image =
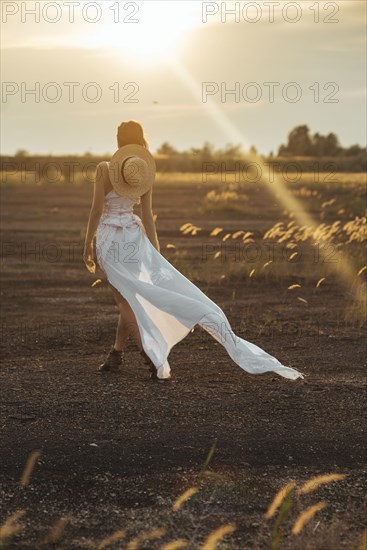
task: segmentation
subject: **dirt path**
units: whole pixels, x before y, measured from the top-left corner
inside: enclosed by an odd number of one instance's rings
[[[211,530],[222,524],[235,523],[237,530],[223,538],[220,549],[269,548],[271,523],[263,515],[277,490],[291,480],[301,483],[315,475],[332,472],[348,474],[345,480],[320,487],[317,492],[299,498],[294,512],[323,499],[328,505],[311,524],[305,537],[293,538],[287,530],[283,548],[349,548],[363,531],[366,508],[366,350],[363,341],[363,327],[343,321],[343,308],[349,298],[334,284],[313,302],[311,285],[304,284],[304,293],[310,296],[308,309],[291,306],[281,284],[266,286],[260,281],[210,285],[195,283],[225,310],[235,332],[307,375],[304,381],[290,381],[273,374],[252,377],[236,366],[219,343],[198,327],[170,351],[173,381],[166,385],[152,383],[132,341],[128,341],[122,373],[99,376],[95,372],[112,343],[117,317],[112,296],[104,284],[91,289],[91,280],[78,255],[53,262],[37,256],[37,243],[52,243],[66,251],[68,242],[81,243],[80,229],[89,212],[88,190],[66,187],[60,200],[56,190],[8,189],[4,194],[3,240],[8,246],[2,272],[1,466],[1,521],[16,509],[25,508],[24,529],[7,548],[37,549],[50,528],[63,514],[70,516],[59,544],[42,546],[66,549],[85,548],[117,529],[127,529],[127,542],[140,532],[163,526],[167,531],[159,540],[146,542],[138,548],[160,548],[164,542],[182,537],[196,550]],[[31,450],[42,451],[27,487],[19,493],[17,483]],[[172,502],[188,488],[199,483],[200,492],[178,512],[171,511]],[[198,479],[200,471],[214,440],[217,444],[208,469],[212,474]],[[179,219],[175,229],[162,231],[161,246],[178,237]],[[335,535],[325,532],[331,521],[339,522]],[[278,323],[265,326],[263,314],[271,314]],[[20,261],[20,247],[28,247],[27,261]],[[122,542],[108,548],[125,548]]]

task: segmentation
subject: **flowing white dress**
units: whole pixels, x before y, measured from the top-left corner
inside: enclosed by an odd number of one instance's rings
[[[234,362],[245,371],[252,374],[259,374],[271,371],[289,379],[305,378],[302,374],[294,369],[283,365],[275,358],[259,347],[234,334],[225,313],[194,284],[175,268],[151,243],[145,231],[141,218],[133,212],[134,204],[138,204],[141,200],[121,196],[112,190],[105,197],[104,209],[96,233],[96,255],[98,264],[106,276],[109,283],[113,285],[128,302],[134,312],[139,327],[143,348],[156,367],[163,367],[164,376],[168,375],[170,371],[168,356],[172,347],[180,341],[198,324],[216,340],[222,344]]]

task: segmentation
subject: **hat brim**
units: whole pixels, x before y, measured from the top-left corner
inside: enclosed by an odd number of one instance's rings
[[[154,158],[148,149],[141,145],[135,144],[128,144],[118,149],[113,155],[109,163],[109,175],[111,183],[114,189],[119,195],[134,198],[138,198],[149,190],[153,185],[155,177],[156,165]],[[124,180],[121,172],[122,164],[127,158],[133,156],[138,157],[146,161],[148,169],[147,170],[147,177],[136,185],[132,186]]]

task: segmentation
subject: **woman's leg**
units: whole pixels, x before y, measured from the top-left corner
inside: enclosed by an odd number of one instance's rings
[[[116,329],[116,333],[114,347],[115,350],[122,351],[125,347],[126,342],[129,336],[129,332],[128,328],[125,323],[123,317],[119,313],[118,324]]]
[[[132,334],[140,351],[143,349],[140,334],[135,315],[127,300],[108,282],[113,294],[119,310],[119,319],[116,333],[116,337],[114,347],[117,350],[122,350],[125,346],[125,344],[130,334]]]

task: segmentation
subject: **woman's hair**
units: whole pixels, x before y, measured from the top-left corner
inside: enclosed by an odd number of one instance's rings
[[[119,148],[125,145],[130,144],[136,144],[145,146],[148,150],[149,144],[145,138],[143,128],[139,122],[135,120],[129,120],[120,124],[117,131],[117,140]]]

